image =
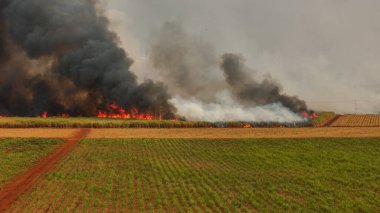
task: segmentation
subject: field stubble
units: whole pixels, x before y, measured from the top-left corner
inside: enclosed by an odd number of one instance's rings
[[[380,127],[380,115],[343,115],[337,120],[330,125],[333,127]]]
[[[380,127],[361,127],[363,128],[348,127],[336,128],[328,127],[322,128],[250,128],[246,129],[242,128],[200,128],[178,129],[174,128],[170,129],[153,129],[145,128],[131,129],[127,128],[111,129],[92,129],[87,138],[359,138],[363,137],[372,138],[380,137]],[[47,128],[29,129],[0,129],[0,138],[66,138],[70,137],[78,131],[78,129],[51,129]]]
[[[380,128],[331,128],[327,127],[325,128],[253,128],[247,129],[233,128],[217,129],[219,128],[183,129],[93,129],[88,137],[91,138],[339,138],[372,137],[380,137]]]
[[[26,129],[18,128],[13,129],[11,128],[0,128],[0,138],[58,138],[62,139],[64,138],[68,138],[75,134],[78,130],[79,129],[65,129],[45,128],[24,128]]]

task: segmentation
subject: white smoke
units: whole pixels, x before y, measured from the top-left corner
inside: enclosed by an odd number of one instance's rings
[[[215,103],[217,102],[207,103],[203,102],[196,99],[184,99],[178,96],[170,100],[177,108],[179,114],[185,116],[187,120],[200,121],[208,121],[212,122],[223,121],[242,121],[263,122],[261,121],[270,122],[300,122],[305,121],[305,118],[302,116],[292,112],[278,103],[263,106],[251,107],[243,107],[231,102]]]
[[[244,0],[195,0],[189,1],[167,0],[104,0],[109,2],[109,7],[120,11],[126,15],[125,25],[128,29],[128,33],[139,42],[140,59],[144,57],[145,51],[149,50],[154,31],[168,21],[181,20],[185,29],[193,34],[198,35],[215,46],[215,51],[220,54],[226,52],[242,53],[245,57],[248,65],[258,71],[271,73],[273,78],[280,79],[285,91],[307,101],[310,108],[317,110],[329,110],[341,113],[380,113],[380,81],[379,68],[380,46],[377,40],[380,36],[379,24],[380,16],[378,12],[380,1],[372,0],[335,0],[308,1],[300,0],[287,1],[271,0],[260,1]],[[141,77],[152,75],[150,71],[142,68],[137,74]],[[137,69],[145,63],[137,58],[133,68]],[[127,51],[132,51],[127,47]]]

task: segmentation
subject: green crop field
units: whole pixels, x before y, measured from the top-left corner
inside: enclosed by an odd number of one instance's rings
[[[205,122],[194,122],[174,121],[144,120],[122,119],[98,118],[86,118],[82,117],[58,118],[53,117],[49,118],[18,117],[4,117],[0,119],[0,127],[7,128],[26,128],[47,127],[70,128],[109,128],[116,127],[114,128],[133,127],[183,127],[187,126],[202,127],[208,124]]]
[[[66,118],[53,117],[45,118],[18,117],[0,117],[0,128],[37,128],[41,127],[54,128],[208,128],[212,127],[217,128],[224,128],[228,127],[237,128],[242,128],[247,126],[252,127],[305,127],[313,125],[310,121],[282,123],[270,122],[247,122],[243,121],[231,122],[216,122],[194,121],[157,120],[145,120],[123,119],[99,118],[72,117]]]
[[[280,211],[329,212],[380,212],[380,139],[230,139],[87,139],[80,142],[72,152],[61,160],[55,169],[47,174],[14,204],[9,211],[20,212],[48,211],[61,212],[128,211],[187,212],[192,211],[221,212],[276,212]]]
[[[337,115],[333,112],[320,112],[319,114],[318,112],[318,117],[314,118],[312,121],[313,125],[320,126],[324,125],[327,120],[331,119]]]
[[[44,139],[0,139],[0,189],[5,181],[18,174],[24,171],[30,167],[40,159],[40,158],[45,156],[49,153],[62,142],[62,140]]]

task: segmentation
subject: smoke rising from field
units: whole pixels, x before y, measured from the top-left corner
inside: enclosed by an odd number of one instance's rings
[[[217,56],[212,45],[198,37],[190,34],[183,29],[180,23],[176,22],[166,22],[155,34],[154,40],[152,46],[149,56],[157,76],[168,85],[171,93],[187,98],[196,97],[204,101],[215,101],[215,93],[225,88],[223,77],[220,72],[215,66],[218,62]]]
[[[280,82],[285,92],[290,95],[296,95],[301,99],[305,100],[310,108],[318,110],[331,110],[341,113],[355,113],[355,99],[357,103],[357,113],[380,113],[380,77],[379,72],[380,44],[377,40],[380,36],[379,24],[380,16],[378,12],[380,1],[372,0],[341,0],[331,1],[327,0],[313,1],[294,0],[290,1],[268,0],[263,1],[243,0],[196,0],[188,1],[162,0],[158,1],[154,0],[108,0],[108,10],[120,16],[115,25],[115,29],[124,29],[117,32],[125,32],[121,38],[126,46],[132,44],[136,48],[127,50],[133,55],[136,62],[133,66],[138,76],[142,78],[158,72],[148,69],[143,69],[146,62],[147,54],[151,48],[151,42],[155,40],[157,35],[156,31],[163,23],[173,20],[180,20],[183,29],[193,35],[201,37],[203,42],[209,43],[213,46],[217,61],[221,61],[219,56],[224,53],[237,53],[244,56],[246,66],[259,73],[270,73],[272,78]],[[248,75],[255,79],[253,72],[249,71]]]
[[[250,77],[247,72],[248,69],[245,67],[244,60],[242,56],[230,53],[228,53],[223,55],[223,60],[221,66],[225,74],[227,83],[231,86],[233,92],[237,98],[242,104],[250,106],[265,105],[277,103],[281,103],[285,107],[289,109],[294,112],[300,112],[307,111],[307,107],[305,101],[299,99],[298,97],[294,96],[293,97],[282,93],[281,85],[273,80],[271,77],[267,76],[260,82]]]
[[[287,108],[283,107],[281,104],[277,103],[252,107],[244,107],[235,103],[231,100],[227,101],[225,100],[221,102],[203,102],[198,99],[194,98],[188,99],[184,99],[180,97],[176,97],[172,99],[173,104],[178,107],[178,113],[181,115],[187,115],[187,118],[192,120],[201,121],[207,120],[212,122],[223,121],[244,121],[267,122],[299,122],[306,121],[306,119],[291,111]]]
[[[15,115],[37,115],[45,111],[52,114],[61,113],[69,113],[74,115],[95,116],[98,110],[107,108],[107,104],[114,102],[125,108],[136,108],[143,112],[161,113],[168,116],[175,112],[174,108],[168,101],[170,97],[163,84],[147,80],[139,84],[136,76],[130,69],[133,62],[119,45],[119,37],[108,28],[109,23],[96,1],[88,0],[27,0],[8,0],[1,2],[0,36],[1,40],[0,60],[2,61],[0,69],[2,78],[0,86],[0,113]],[[37,72],[33,72],[32,65],[36,68]]]
[[[260,82],[250,78],[249,74],[251,70],[245,66],[242,57],[235,54],[226,54],[219,56],[215,51],[213,46],[200,37],[185,31],[179,22],[166,22],[160,29],[155,32],[149,59],[156,73],[168,86],[170,92],[176,96],[171,100],[178,109],[178,113],[192,120],[207,120],[211,121],[224,120],[249,120],[260,121],[264,120],[281,122],[303,120],[297,113],[307,110],[306,103],[295,97],[291,97],[281,93],[281,86],[269,77]]]
[[[380,34],[378,9],[380,2],[371,0],[355,1],[316,1],[311,3],[299,0],[288,2],[273,0],[263,1],[229,0],[192,1],[156,0],[98,0],[70,0],[66,1],[50,0],[0,0],[0,114],[25,115],[37,115],[47,110],[49,114],[66,113],[77,115],[93,116],[100,109],[106,109],[109,102],[116,102],[126,108],[135,106],[144,111],[165,112],[171,115],[178,107],[178,112],[188,118],[201,117],[191,111],[203,111],[203,118],[208,118],[218,107],[222,113],[214,113],[212,120],[225,118],[228,113],[228,108],[258,115],[254,108],[259,106],[271,110],[273,114],[265,113],[267,118],[271,120],[281,117],[288,118],[283,112],[280,117],[277,112],[293,111],[297,112],[305,108],[303,100],[314,110],[334,110],[338,112],[362,112],[369,113],[380,112],[379,69],[380,46],[377,41]],[[235,53],[228,56],[239,61],[239,67],[227,71],[222,66],[226,59],[223,53]],[[179,24],[168,22],[180,19]],[[118,15],[121,19],[115,22]]]

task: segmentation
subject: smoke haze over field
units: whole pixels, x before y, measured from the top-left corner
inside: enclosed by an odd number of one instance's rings
[[[212,45],[198,37],[185,32],[181,25],[176,22],[166,22],[159,30],[155,32],[152,47],[149,54],[149,58],[152,63],[153,69],[158,75],[161,81],[163,81],[168,85],[171,92],[186,98],[196,97],[203,101],[214,101],[216,92],[225,89],[224,78],[217,66],[219,61]]]
[[[229,53],[223,55],[223,60],[221,66],[222,69],[226,78],[227,83],[230,85],[236,97],[242,104],[247,105],[253,105],[259,106],[277,103],[281,103],[285,107],[295,112],[300,112],[307,111],[306,103],[295,96],[291,97],[291,96],[285,94],[281,94],[282,90],[281,85],[280,85],[268,76],[266,76],[262,82],[258,82],[258,81],[252,78],[247,74],[248,70],[244,64],[244,58],[238,55]]]
[[[110,103],[115,103],[127,109],[136,108],[142,113],[146,112],[158,114],[169,115],[174,112],[174,107],[167,101],[170,97],[162,83],[155,83],[150,79],[138,84],[136,75],[129,70],[133,62],[118,44],[118,36],[108,29],[108,21],[95,1],[85,0],[27,0],[8,0],[2,2],[0,10],[0,30],[2,42],[1,57],[3,62],[0,66],[2,79],[0,86],[0,113],[12,115],[24,115],[35,116],[47,111],[49,114],[68,113],[72,115],[95,116],[98,110],[105,110]],[[32,64],[36,65],[37,73],[33,73]]]
[[[297,114],[309,107],[316,110],[331,110],[342,112],[380,113],[380,61],[380,45],[377,41],[380,36],[380,21],[377,9],[380,2],[372,0],[321,1],[309,2],[298,0],[287,2],[276,0],[235,0],[182,1],[170,0],[66,0],[0,0],[0,114],[21,115],[38,115],[46,111],[51,114],[68,113],[73,115],[94,116],[98,110],[107,110],[108,104],[114,102],[127,109],[136,108],[143,112],[150,112],[171,117],[175,112],[189,119],[202,120],[243,120],[291,121],[303,119]]]
[[[251,79],[249,68],[245,66],[243,57],[235,54],[225,54],[222,56],[217,56],[212,45],[201,38],[186,32],[178,22],[166,22],[162,28],[155,32],[152,47],[149,53],[149,60],[156,75],[160,77],[160,80],[167,84],[170,92],[176,96],[172,101],[178,110],[179,114],[193,120],[207,120],[211,121],[224,120],[245,120],[290,121],[303,120],[300,116],[296,114],[307,110],[306,103],[296,97],[292,97],[281,93],[282,88],[279,84],[266,75],[261,83],[256,79]],[[257,78],[262,77],[257,74]]]
[[[127,1],[117,0],[105,1],[109,10],[114,16],[115,23],[114,27],[124,33],[121,38],[125,47],[131,47],[127,50],[133,55],[136,62],[134,66],[137,75],[141,77],[151,76],[151,70],[147,69],[147,56],[155,39],[157,30],[167,21],[179,20],[183,29],[193,36],[201,37],[203,42],[211,44],[217,57],[228,52],[237,53],[244,56],[247,66],[260,73],[270,73],[273,79],[281,83],[284,91],[290,95],[296,95],[301,99],[305,100],[310,108],[318,110],[332,110],[344,113],[355,113],[355,99],[357,103],[357,111],[363,113],[380,113],[380,61],[380,44],[377,40],[380,36],[380,15],[378,11],[380,1],[374,0],[335,0],[308,1],[298,0],[289,1],[271,0],[206,0],[181,1],[173,0],[131,0]]]

